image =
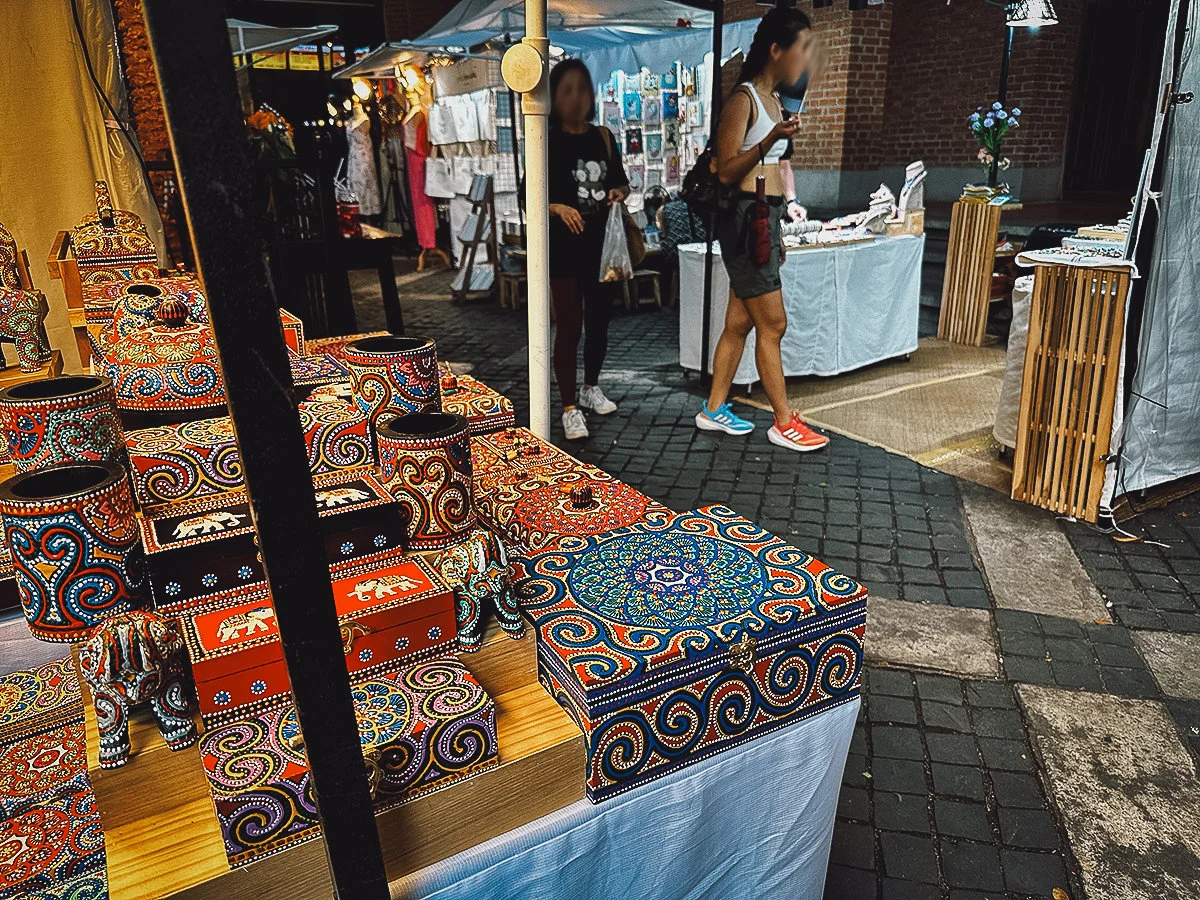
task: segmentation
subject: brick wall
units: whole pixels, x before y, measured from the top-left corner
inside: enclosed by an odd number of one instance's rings
[[[1004,35],[1004,10],[977,0],[954,0],[949,4],[927,0],[888,0],[894,8],[884,110],[887,134],[881,164],[901,165],[920,157],[930,166],[971,166],[977,148],[964,122],[971,111],[997,99]],[[1010,68],[1008,102],[1022,108],[1022,124],[1003,151],[1017,165],[1028,167],[1061,166],[1072,102],[1080,33],[1086,0],[1055,0],[1061,24],[1033,32],[1025,28],[1016,30]]]
[[[387,41],[398,41],[417,37],[429,29],[454,8],[458,0],[383,0],[384,31]]]

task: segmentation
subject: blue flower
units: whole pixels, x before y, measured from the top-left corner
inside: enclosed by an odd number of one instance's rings
[[[1000,110],[1003,108],[1001,103],[997,101],[997,102],[993,103],[992,108],[994,110]]]
[[[409,643],[409,639],[406,637],[400,637],[395,643],[395,648],[400,651],[404,651],[408,647]]]
[[[180,594],[182,586],[175,582],[169,582],[165,587],[165,593],[169,596],[176,596]]]
[[[384,547],[387,543],[387,537],[383,535],[377,535],[373,540],[374,545],[377,547]]]
[[[1001,110],[996,113],[996,117],[1003,120],[1008,118],[1008,114],[1003,110]]]
[[[215,586],[218,580],[216,575],[212,573],[206,573],[201,579],[203,586],[211,588]]]
[[[979,121],[981,117],[979,112],[975,112],[969,117],[969,121],[974,122]]]
[[[238,569],[238,576],[243,580],[251,578],[253,575],[252,569],[248,566],[243,566]]]
[[[363,648],[358,654],[360,661],[365,662],[370,661],[373,655],[372,650]]]
[[[995,124],[995,119],[990,117],[985,120],[983,124],[985,128],[992,128]]]
[[[221,690],[214,695],[214,704],[220,706],[228,704],[231,700],[231,695],[226,691]]]
[[[250,685],[251,692],[257,695],[263,694],[266,690],[267,686],[265,682],[261,680],[256,680]]]
[[[350,555],[354,550],[354,546],[352,542],[347,541],[342,544],[340,548],[342,555]]]
[[[437,640],[441,635],[441,631],[440,627],[435,626],[430,628],[428,632],[428,637],[433,640]]]
[[[1011,112],[1011,115],[1015,117],[1021,115],[1021,110],[1018,108],[1014,107]]]

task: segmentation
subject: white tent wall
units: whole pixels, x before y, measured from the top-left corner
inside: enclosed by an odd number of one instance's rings
[[[1132,492],[1200,472],[1200,252],[1200,217],[1200,99],[1191,103],[1174,105],[1169,115],[1159,222],[1148,278],[1138,357],[1139,361],[1128,404],[1116,494]],[[1187,28],[1175,91],[1200,93],[1200,59],[1195,52],[1197,31],[1200,27],[1200,2],[1189,3]],[[1169,22],[1177,19],[1180,0],[1173,0]],[[1167,54],[1174,52],[1169,33]]]
[[[690,65],[699,65],[711,53],[712,43],[711,28],[682,30],[671,34],[649,36],[621,45],[588,50],[575,54],[587,65],[598,88],[616,70],[634,73],[644,68],[657,73],[664,72],[677,60]],[[726,24],[722,30],[723,56],[727,57],[739,49],[748,50],[758,23],[758,18]]]

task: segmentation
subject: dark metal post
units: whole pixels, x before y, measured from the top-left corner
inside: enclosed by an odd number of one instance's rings
[[[253,178],[251,156],[239,104],[222,3],[144,0],[143,7],[199,270],[206,292],[247,488],[275,610],[323,828],[325,845],[337,896],[350,900],[387,898],[388,889],[313,496],[303,437],[292,393],[290,371],[257,223],[252,217]]]
[[[702,390],[708,385],[709,367],[708,357],[711,338],[711,326],[710,322],[712,302],[713,235],[715,228],[715,215],[710,213],[705,220],[705,237],[706,243],[703,286],[703,308],[700,381]],[[710,106],[710,143],[715,153],[716,135],[722,103],[721,62],[723,39],[723,1],[718,0],[712,5],[713,25],[712,50],[713,54],[713,65]]]

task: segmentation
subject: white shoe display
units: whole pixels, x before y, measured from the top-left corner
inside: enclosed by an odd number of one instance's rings
[[[586,439],[589,435],[585,417],[579,408],[573,408],[563,413],[562,420],[566,440],[579,440]]]
[[[599,415],[609,415],[617,410],[617,405],[607,398],[598,386],[590,386],[584,385],[579,393],[579,405]]]

